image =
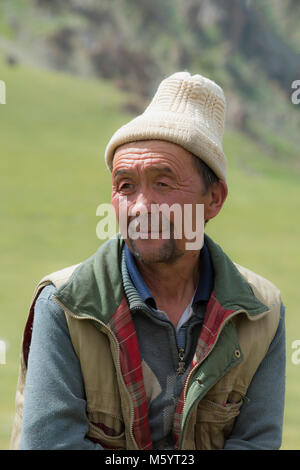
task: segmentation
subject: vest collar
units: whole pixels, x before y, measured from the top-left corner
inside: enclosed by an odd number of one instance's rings
[[[115,238],[109,240],[99,247],[96,253],[77,267],[69,281],[57,290],[56,295],[59,301],[73,313],[81,317],[90,316],[107,324],[120,305],[124,296],[121,268],[122,252],[124,241],[118,233]],[[249,318],[254,318],[266,312],[268,308],[254,294],[250,286],[244,279],[234,264],[217,243],[205,234],[205,242],[210,253],[214,274],[214,284],[213,295],[225,310],[237,311],[242,310],[247,312]]]
[[[231,310],[235,311],[240,310],[245,310],[250,318],[253,318],[264,313],[269,310],[268,306],[262,303],[255,295],[251,287],[241,274],[235,265],[225,253],[218,244],[214,242],[211,238],[205,235],[205,241],[211,256],[214,272],[214,287],[213,292],[215,297],[225,310]]]

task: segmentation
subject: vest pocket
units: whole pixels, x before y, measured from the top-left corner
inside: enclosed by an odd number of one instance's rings
[[[196,449],[206,450],[213,449],[221,449],[224,447],[225,441],[229,436],[232,430],[236,417],[240,414],[240,409],[243,403],[242,399],[235,403],[226,403],[226,405],[219,404],[204,398],[198,404],[195,428],[195,435]]]
[[[121,418],[106,413],[100,412],[88,412],[89,428],[87,436],[89,438],[94,442],[96,441],[106,449],[126,449],[126,442],[124,424]]]

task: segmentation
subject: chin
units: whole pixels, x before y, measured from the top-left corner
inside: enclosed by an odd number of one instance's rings
[[[136,240],[129,239],[129,245],[132,252],[135,257],[140,261],[146,264],[157,263],[170,263],[175,261],[179,257],[183,254],[176,245],[175,240],[171,239],[166,240],[162,239],[155,240],[153,239],[148,239],[144,240],[140,239]]]

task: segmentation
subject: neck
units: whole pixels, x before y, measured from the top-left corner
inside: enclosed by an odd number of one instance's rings
[[[173,304],[181,305],[188,304],[192,297],[199,281],[199,256],[200,252],[189,252],[177,259],[172,263],[152,263],[146,264],[136,259],[137,265],[144,280],[155,299],[158,307]]]

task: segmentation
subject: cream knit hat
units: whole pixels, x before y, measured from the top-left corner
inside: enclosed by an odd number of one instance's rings
[[[222,147],[226,103],[223,91],[216,83],[200,75],[191,75],[187,72],[178,72],[163,80],[159,86],[151,102],[144,112],[116,131],[107,145],[105,153],[106,163],[111,172],[114,153],[117,147],[126,143],[143,140],[164,140],[178,144],[204,161],[215,173],[221,179],[226,180],[226,174],[227,162]]]

